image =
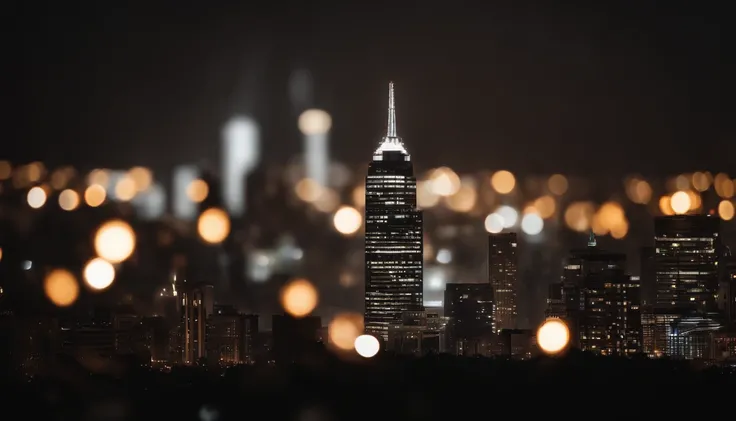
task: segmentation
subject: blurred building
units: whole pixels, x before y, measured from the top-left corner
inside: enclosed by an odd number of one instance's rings
[[[189,285],[185,281],[180,284],[177,295],[182,298],[180,311],[181,317],[178,333],[178,337],[180,357],[180,363],[187,364],[196,364],[206,357],[206,324],[208,315],[214,312],[214,289],[212,285],[205,284]]]
[[[422,212],[417,210],[416,193],[416,181],[410,156],[404,146],[401,138],[397,137],[393,87],[392,83],[389,88],[389,113],[387,133],[374,153],[366,179],[365,204],[365,312],[364,316],[366,332],[387,341],[389,326],[401,321],[403,312],[420,308],[423,304],[423,251]]]
[[[258,334],[258,316],[240,314],[231,306],[216,306],[213,313],[208,317],[207,332],[207,340],[206,344],[208,361],[214,364],[223,365],[252,364],[255,360],[255,341]]]
[[[493,315],[493,290],[490,284],[470,284],[448,283],[446,286],[444,302],[444,313],[447,320],[447,351],[457,355],[491,355],[495,342]]]
[[[260,157],[260,129],[253,119],[242,116],[235,116],[227,122],[222,131],[221,165],[222,194],[227,212],[236,217],[242,217],[246,207],[246,177],[258,164]]]
[[[501,234],[489,234],[488,239],[488,274],[489,282],[493,288],[495,308],[494,319],[496,331],[503,329],[516,329],[517,317],[518,267],[517,250],[517,238],[516,233],[503,233]]]

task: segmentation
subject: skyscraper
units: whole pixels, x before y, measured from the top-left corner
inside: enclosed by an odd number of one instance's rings
[[[587,248],[572,251],[563,270],[562,300],[566,306],[564,319],[570,327],[573,345],[582,350],[604,355],[631,355],[641,350],[641,328],[639,282],[638,277],[631,277],[626,274],[626,255],[608,252],[599,248],[592,234]]]
[[[389,83],[388,132],[374,153],[366,179],[365,222],[365,327],[367,332],[387,341],[389,325],[401,321],[403,312],[423,309],[423,246],[422,213],[416,208],[416,181],[410,156],[397,134],[393,83]]]
[[[656,355],[666,354],[672,357],[689,359],[701,358],[708,353],[711,332],[721,327],[721,321],[718,313],[719,266],[720,255],[723,251],[719,235],[720,218],[704,215],[675,215],[655,218],[655,255],[656,297],[654,308],[654,334],[652,352]]]
[[[489,282],[493,288],[495,305],[494,321],[497,331],[503,329],[516,329],[517,307],[516,299],[517,291],[517,258],[516,254],[517,238],[515,233],[489,234],[488,257],[488,272]]]

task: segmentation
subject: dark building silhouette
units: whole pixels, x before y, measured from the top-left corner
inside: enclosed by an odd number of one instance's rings
[[[444,313],[447,320],[447,351],[459,355],[490,355],[494,344],[493,309],[493,290],[490,284],[470,284],[448,283],[445,290],[444,305]]]
[[[305,361],[315,352],[321,348],[322,342],[321,334],[322,330],[321,322],[321,318],[317,316],[309,316],[302,318],[296,318],[286,315],[274,315],[272,318],[272,352],[274,359],[277,364],[288,364]]]
[[[231,306],[215,306],[213,314],[208,317],[206,346],[207,350],[207,358],[210,363],[223,366],[241,364],[251,364],[255,362],[255,343],[258,332],[258,316],[240,314]]]

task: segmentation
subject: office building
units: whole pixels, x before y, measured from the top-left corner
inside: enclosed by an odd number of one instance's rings
[[[397,134],[393,84],[389,84],[388,132],[373,155],[366,178],[365,221],[365,330],[387,342],[389,326],[402,320],[404,311],[421,311],[423,304],[423,249],[422,216],[416,205],[416,181],[410,156]]]
[[[488,284],[470,284],[448,283],[445,290],[444,307],[444,313],[447,318],[447,350],[451,353],[458,355],[491,355],[495,342],[493,315],[493,288]]]
[[[705,357],[711,353],[706,348],[714,331],[719,329],[721,316],[718,311],[719,273],[718,263],[723,249],[719,238],[720,221],[718,217],[702,215],[678,215],[655,218],[655,250],[656,300],[654,304],[654,355],[666,354],[674,358],[692,359]]]
[[[587,248],[572,251],[563,270],[563,300],[566,306],[566,320],[570,326],[573,346],[577,346],[582,350],[604,355],[630,355],[641,351],[641,328],[639,278],[626,275],[626,255],[608,252],[599,248],[592,233]]]
[[[490,234],[488,238],[488,274],[489,282],[493,288],[495,308],[494,319],[497,330],[516,328],[517,318],[517,291],[518,287],[517,266],[517,238],[516,233],[504,233],[500,234]]]

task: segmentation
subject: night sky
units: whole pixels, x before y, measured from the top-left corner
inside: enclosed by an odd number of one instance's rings
[[[140,6],[66,2],[21,2],[5,7],[4,66],[6,128],[0,156],[22,161],[40,159],[52,165],[70,163],[84,167],[148,165],[160,170],[185,162],[197,162],[203,157],[216,164],[220,126],[232,113],[253,113],[263,126],[266,160],[281,164],[299,152],[300,141],[296,126],[297,113],[306,106],[324,107],[334,115],[333,150],[337,157],[352,163],[366,163],[385,126],[386,82],[396,82],[399,129],[420,169],[444,164],[462,169],[507,168],[522,174],[561,172],[585,175],[639,173],[657,175],[697,169],[735,172],[736,140],[733,121],[736,60],[732,15],[725,2],[667,2],[586,2],[588,6],[556,9],[538,2],[508,2],[513,8],[494,2],[427,1],[421,2],[267,2],[137,2]],[[312,74],[313,88],[296,96],[288,81],[295,72]]]

